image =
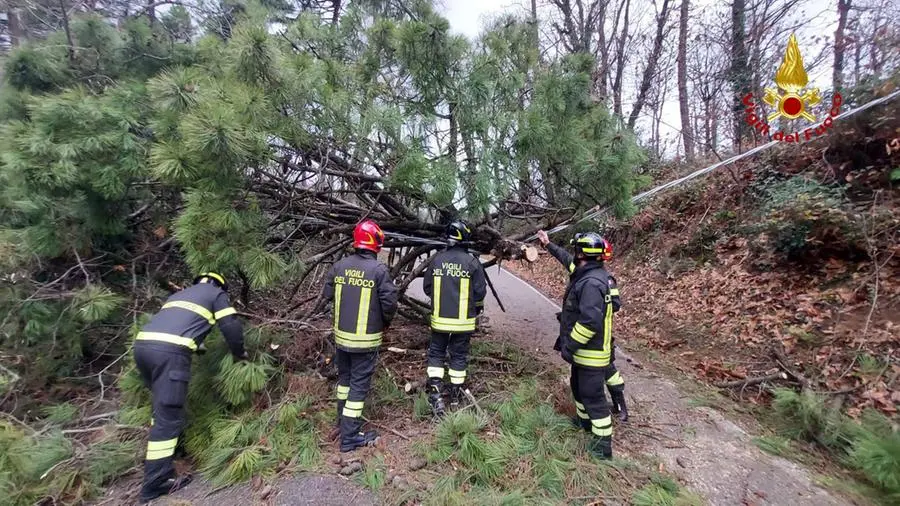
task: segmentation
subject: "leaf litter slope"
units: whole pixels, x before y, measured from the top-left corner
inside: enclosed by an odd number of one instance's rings
[[[764,505],[768,504],[833,505],[850,504],[814,484],[809,471],[785,459],[765,454],[754,445],[748,433],[717,410],[706,407],[692,407],[689,396],[672,381],[664,377],[658,369],[645,361],[637,368],[620,353],[616,364],[626,379],[626,396],[629,401],[632,418],[628,425],[617,425],[614,437],[616,450],[636,459],[656,460],[659,469],[675,474],[713,505],[742,504]],[[500,293],[515,301],[505,302],[508,312],[491,311],[492,327],[504,330],[511,339],[530,340],[534,335],[541,345],[531,347],[547,351],[548,359],[558,361],[552,350],[557,328],[554,315],[558,309],[523,281],[505,271],[492,271],[493,282]],[[559,292],[559,282],[566,277],[554,277],[548,264],[535,279],[542,280],[553,292]],[[534,318],[531,304],[550,307],[551,319],[544,318],[525,328],[521,322]],[[533,275],[529,269],[516,265],[507,266],[525,276]],[[552,265],[553,260],[545,257],[542,261]],[[536,335],[533,326],[540,326]]]

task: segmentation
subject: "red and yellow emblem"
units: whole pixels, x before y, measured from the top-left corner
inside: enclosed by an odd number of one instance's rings
[[[777,110],[768,115],[769,122],[781,117],[788,119],[794,119],[801,117],[811,122],[815,122],[816,118],[807,110],[821,101],[818,88],[813,88],[803,91],[808,82],[808,76],[804,68],[802,58],[795,35],[791,33],[783,61],[776,74],[774,80],[778,87],[785,92],[782,96],[777,90],[770,88],[765,88],[764,103]]]

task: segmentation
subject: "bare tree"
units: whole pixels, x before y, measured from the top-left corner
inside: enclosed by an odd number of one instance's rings
[[[621,117],[623,115],[622,100],[622,89],[624,69],[626,61],[625,47],[629,32],[629,13],[631,0],[623,0],[617,12],[616,19],[616,26],[618,23],[620,15],[624,9],[624,19],[621,30],[616,41],[616,63],[615,76],[612,82],[612,86],[614,98],[614,111],[616,115]],[[617,32],[614,24],[613,35]]]
[[[835,31],[834,44],[834,58],[832,84],[833,90],[838,91],[842,89],[845,51],[845,41],[844,32],[846,27],[848,14],[851,6],[851,0],[837,0],[838,16],[838,24]]]
[[[682,0],[681,5],[679,25],[679,35],[677,63],[678,87],[679,101],[682,131],[681,136],[684,145],[686,161],[691,162],[694,158],[694,141],[688,105],[689,97],[687,83],[687,44],[688,34],[689,0]]]
[[[747,129],[742,119],[743,111],[742,97],[749,89],[749,70],[747,50],[745,42],[745,28],[746,0],[733,0],[731,8],[731,57],[730,76],[733,94],[732,101],[733,143],[735,151],[741,151],[741,141]]]
[[[653,46],[648,59],[634,105],[628,119],[628,126],[633,129],[641,112],[653,79],[655,76],[667,31],[670,0],[663,0],[661,12],[657,16],[656,34],[653,42]]]

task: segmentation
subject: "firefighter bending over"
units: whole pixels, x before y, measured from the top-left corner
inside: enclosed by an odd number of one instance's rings
[[[357,225],[353,233],[353,245],[355,253],[335,263],[327,275],[323,294],[325,301],[334,300],[333,330],[336,348],[335,360],[339,375],[337,391],[338,423],[341,435],[340,452],[348,452],[374,443],[378,435],[376,431],[361,432],[364,402],[370,387],[377,360],[377,353],[382,341],[382,331],[388,327],[396,312],[398,295],[387,266],[377,260],[376,256],[384,242],[384,233],[374,221],[366,220]]]
[[[604,393],[604,383],[616,386],[622,385],[621,377],[612,365],[612,340],[613,292],[610,286],[610,277],[604,268],[603,259],[608,250],[608,243],[597,233],[576,234],[573,242],[576,253],[574,257],[558,246],[550,242],[545,231],[539,231],[538,238],[547,249],[570,270],[570,280],[563,298],[563,307],[560,317],[560,333],[555,349],[560,351],[563,359],[571,365],[570,385],[572,390],[580,426],[592,433],[589,448],[590,454],[602,459],[610,459],[612,455],[612,421]]]
[[[431,338],[427,356],[427,383],[428,401],[437,417],[445,415],[445,406],[442,398],[445,356],[449,353],[449,366],[447,373],[450,379],[449,397],[451,408],[457,407],[462,397],[466,378],[470,339],[476,325],[476,317],[483,311],[486,292],[486,279],[480,260],[466,249],[465,244],[470,241],[471,231],[467,224],[461,221],[454,221],[447,226],[446,233],[448,248],[434,256],[424,274],[423,287],[424,293],[432,299]]]
[[[243,330],[227,295],[227,283],[222,275],[209,271],[196,277],[193,285],[170,296],[159,311],[135,338],[134,357],[137,368],[146,386],[152,390],[152,420],[144,467],[144,477],[140,501],[144,503],[182,488],[192,480],[189,474],[176,479],[173,461],[175,450],[186,422],[185,407],[191,373],[192,354],[200,348],[214,325],[218,325],[234,357],[240,361],[249,358],[244,348]]]

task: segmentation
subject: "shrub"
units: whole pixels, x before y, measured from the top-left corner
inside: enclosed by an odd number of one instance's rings
[[[760,200],[758,215],[761,222],[744,228],[753,237],[761,235],[768,240],[754,242],[757,249],[762,248],[770,249],[790,261],[831,256],[856,256],[863,250],[859,245],[861,237],[853,212],[844,206],[844,198],[841,191],[798,176],[785,180],[769,179],[762,183],[757,183],[756,190]]]

